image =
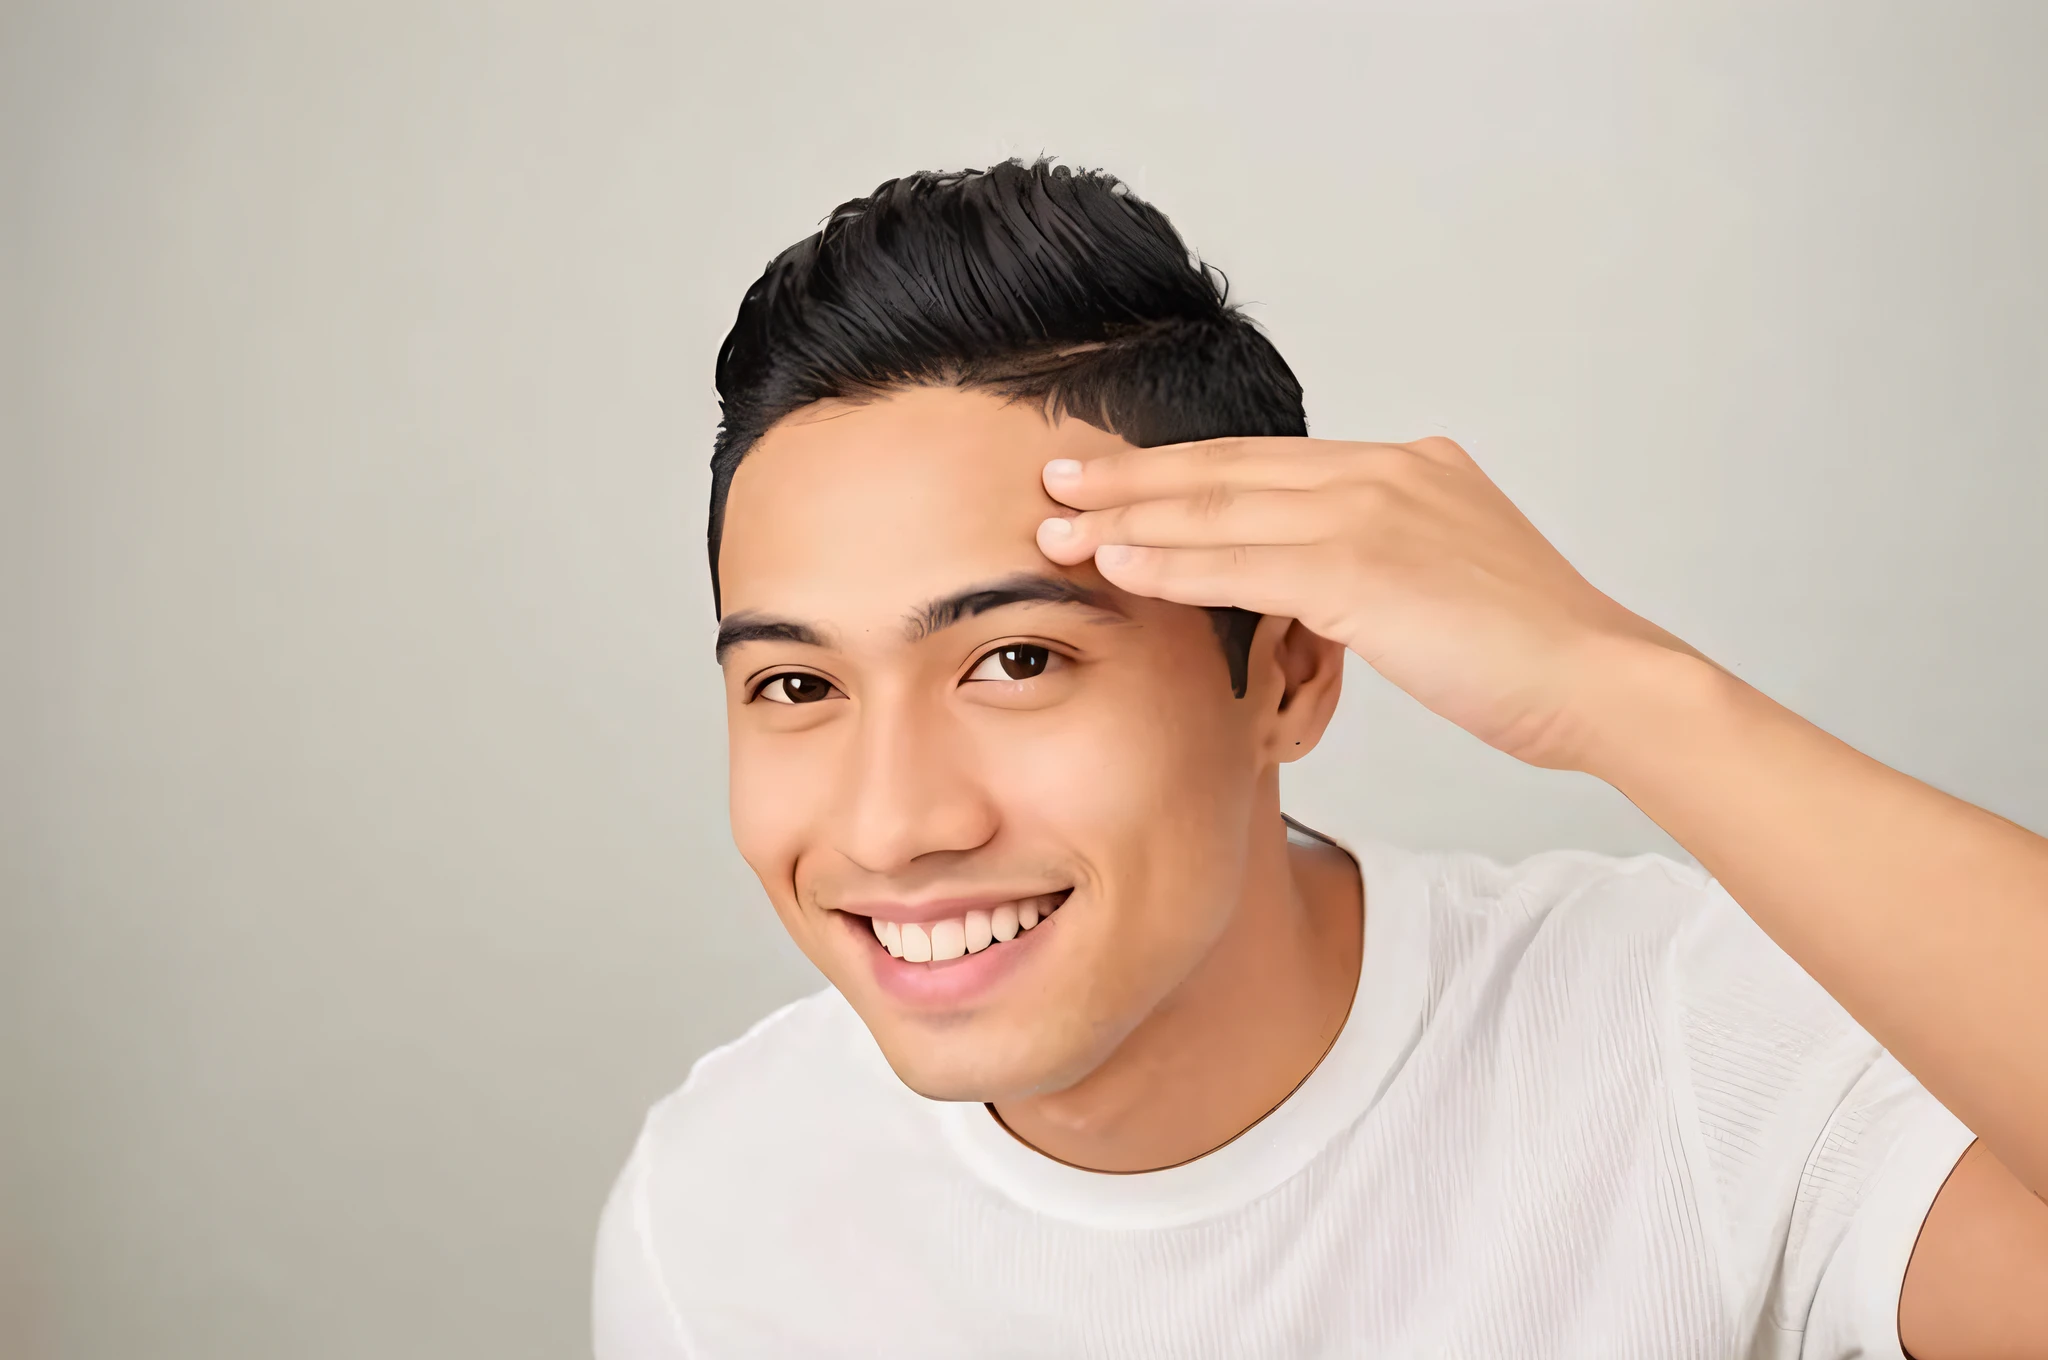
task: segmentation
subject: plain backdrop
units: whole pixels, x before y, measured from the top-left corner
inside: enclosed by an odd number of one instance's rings
[[[772,254],[890,174],[1044,153],[1123,174],[1225,272],[1302,376],[1318,435],[1458,438],[1595,582],[1876,757],[2037,829],[2048,828],[2047,644],[2048,10],[2036,4],[1343,4],[408,3],[0,5],[0,454],[0,1353],[26,1360],[560,1357],[586,1353],[587,1265],[596,1212],[645,1110],[701,1053],[816,984],[730,844],[703,528],[716,350],[743,290]],[[1290,807],[1310,820],[1345,801],[1390,841],[1519,855],[1544,847],[1673,848],[1605,785],[1519,767],[1438,721],[1360,667],[1326,747],[1290,775]]]

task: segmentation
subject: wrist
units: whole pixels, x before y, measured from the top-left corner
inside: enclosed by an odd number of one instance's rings
[[[1714,715],[1728,710],[1745,684],[1683,642],[1660,631],[1654,636],[1605,636],[1589,645],[1582,660],[1584,701],[1567,767],[1603,780],[1626,794],[1639,782],[1639,772],[1667,769],[1689,744],[1708,738]]]

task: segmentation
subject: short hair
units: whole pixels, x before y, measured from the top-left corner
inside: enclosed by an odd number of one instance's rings
[[[833,210],[819,231],[780,253],[747,291],[717,358],[716,385],[723,414],[714,445],[708,538],[715,607],[722,612],[718,567],[727,497],[736,467],[776,421],[818,400],[869,398],[914,385],[953,385],[1040,403],[1050,416],[1074,416],[1141,447],[1214,438],[1307,434],[1301,386],[1269,338],[1229,300],[1227,278],[1192,255],[1167,217],[1106,172],[1012,159],[979,171],[923,172],[890,180]],[[1256,612],[1218,607],[1209,611],[1229,666],[1234,695],[1244,696]]]

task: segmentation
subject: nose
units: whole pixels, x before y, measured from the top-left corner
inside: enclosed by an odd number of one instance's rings
[[[975,764],[970,742],[939,715],[871,702],[861,714],[859,736],[850,749],[851,764],[841,784],[839,851],[863,869],[878,876],[902,872],[924,855],[974,850],[994,837],[999,819]]]

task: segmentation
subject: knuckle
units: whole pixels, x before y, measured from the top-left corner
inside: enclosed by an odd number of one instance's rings
[[[1196,518],[1208,522],[1213,522],[1221,518],[1230,510],[1236,499],[1235,493],[1228,487],[1217,485],[1207,487],[1197,494],[1191,508]]]
[[[1462,446],[1450,438],[1442,436],[1432,436],[1410,445],[1415,452],[1430,463],[1439,467],[1448,466],[1455,467],[1472,465],[1474,460]]]

